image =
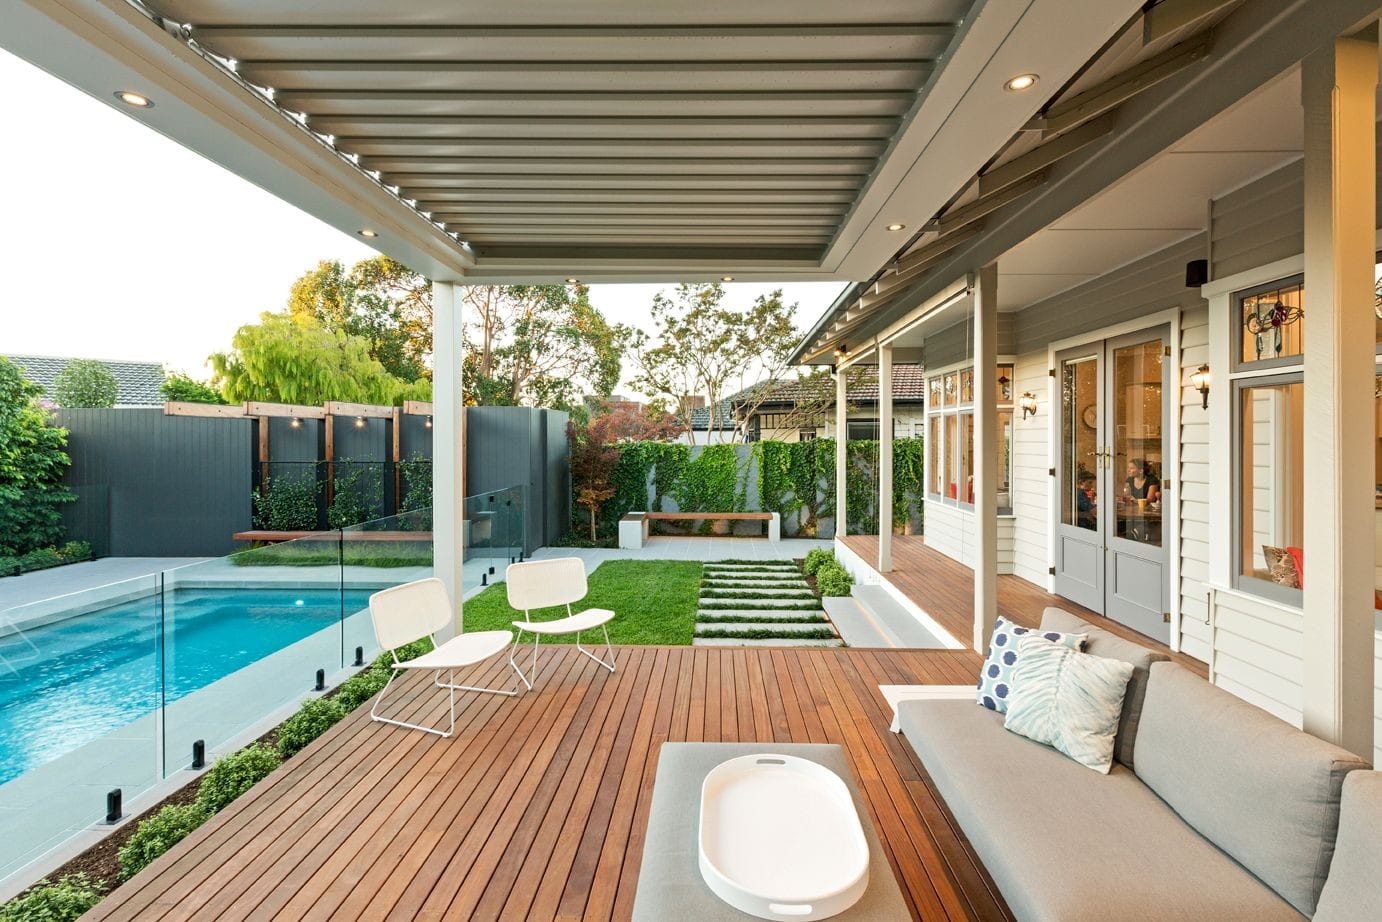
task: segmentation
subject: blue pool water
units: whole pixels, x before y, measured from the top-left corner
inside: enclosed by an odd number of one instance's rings
[[[368,592],[306,589],[200,590],[178,589],[165,594],[161,614],[157,597],[139,599],[25,631],[23,636],[0,637],[0,784],[153,712],[163,703],[176,700],[323,629],[338,624],[343,610],[350,614],[367,607]]]

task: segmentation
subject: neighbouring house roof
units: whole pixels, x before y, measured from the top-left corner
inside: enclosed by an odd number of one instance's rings
[[[143,407],[162,406],[165,401],[160,389],[165,377],[162,363],[152,362],[99,360],[110,369],[118,384],[116,407]],[[7,359],[19,366],[27,379],[43,388],[46,397],[55,398],[55,379],[75,357],[19,355],[5,355]]]
[[[731,431],[735,429],[731,408],[731,403],[735,397],[731,397],[719,402],[715,420],[715,431]],[[691,428],[695,431],[709,431],[711,413],[708,407],[692,408],[691,415]]]
[[[758,405],[758,411],[794,406],[822,398],[819,379],[814,382],[804,376],[771,383],[769,392]],[[925,397],[925,368],[918,364],[898,364],[893,366],[893,399],[895,404],[921,404]],[[877,366],[864,366],[857,377],[850,376],[847,399],[854,405],[877,405],[879,397]],[[727,399],[737,407],[742,406],[765,385],[758,385],[743,390]],[[833,395],[833,384],[830,384],[829,395]]]

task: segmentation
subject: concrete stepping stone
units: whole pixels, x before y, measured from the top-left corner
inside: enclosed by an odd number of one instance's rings
[[[738,622],[716,622],[696,623],[695,628],[696,634],[742,631],[771,631],[776,635],[788,635],[800,633],[818,633],[829,628],[829,622],[783,623],[752,621],[747,620]]]
[[[795,638],[737,638],[695,637],[692,642],[692,646],[739,647],[827,647],[836,648],[845,646],[839,639]]]
[[[733,618],[743,620],[755,620],[768,621],[786,619],[814,617],[823,622],[829,620],[823,610],[770,609],[754,608],[742,609],[700,609],[697,613],[697,618]]]
[[[708,604],[716,606],[722,605],[734,608],[744,608],[748,609],[798,606],[810,603],[819,603],[813,598],[754,598],[739,596],[721,598],[717,597],[706,597],[702,596],[699,601],[703,606]]]

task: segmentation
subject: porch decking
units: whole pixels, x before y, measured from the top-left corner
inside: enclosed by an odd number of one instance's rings
[[[890,714],[877,685],[970,683],[979,659],[968,651],[664,648],[619,647],[620,672],[611,676],[570,647],[553,650],[539,691],[516,699],[464,696],[456,736],[448,741],[371,722],[362,708],[97,907],[90,919],[279,918],[626,919],[631,913],[659,744],[664,741],[834,742],[845,747],[913,916],[925,920],[1010,918],[1008,912],[931,789],[910,746],[887,730]],[[413,720],[444,721],[446,703],[415,675],[396,702]],[[465,681],[503,682],[506,665],[495,664],[467,676]]]
[[[893,570],[884,577],[962,643],[969,644],[973,629],[973,569],[927,546],[922,536],[894,535],[892,541]],[[1013,575],[998,575],[998,614],[1023,626],[1038,627],[1044,607],[1059,607],[1124,638],[1167,654],[1176,662],[1203,677],[1207,677],[1207,666],[1203,662],[1170,650],[1167,646],[1069,600],[1046,592],[1029,581]],[[842,539],[846,546],[872,567],[879,556],[877,535],[850,535]]]

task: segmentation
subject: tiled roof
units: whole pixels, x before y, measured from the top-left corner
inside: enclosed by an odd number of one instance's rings
[[[164,400],[160,389],[165,377],[162,364],[154,362],[114,361],[100,360],[110,369],[118,384],[116,406],[140,407],[163,406]],[[43,388],[46,396],[52,399],[55,395],[54,381],[74,358],[68,357],[6,355],[7,359],[19,366],[27,379]]]
[[[720,401],[715,421],[717,431],[729,431],[735,428],[731,412],[731,401],[735,398],[731,397]],[[691,412],[691,429],[698,431],[709,430],[710,421],[710,410],[707,406],[702,408],[693,408]]]
[[[833,395],[833,383],[829,384],[829,390],[823,395],[819,389],[822,385],[819,378],[814,382],[805,377],[776,382],[760,405],[789,405],[816,400]],[[893,401],[900,404],[923,403],[925,395],[925,372],[923,366],[915,364],[898,364],[893,366]],[[848,397],[850,402],[857,405],[877,404],[879,396],[877,366],[865,366],[849,378]],[[729,398],[732,403],[741,404],[753,393],[754,388],[748,388]]]

